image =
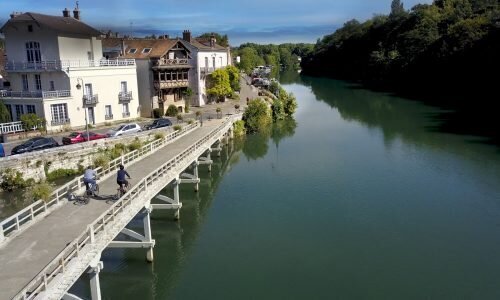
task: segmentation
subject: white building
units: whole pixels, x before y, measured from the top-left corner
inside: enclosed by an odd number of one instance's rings
[[[183,40],[188,42],[187,47],[191,50],[191,54],[195,62],[193,86],[194,96],[193,105],[198,106],[202,106],[213,101],[207,96],[206,88],[206,77],[215,70],[221,68],[231,65],[231,60],[230,49],[218,45],[214,36],[208,39],[192,38],[190,32],[186,30],[183,33]]]
[[[10,79],[10,91],[2,92],[0,96],[10,111],[13,121],[20,120],[21,114],[34,113],[46,119],[48,130],[60,130],[63,126],[84,127],[87,119],[89,124],[97,124],[112,121],[139,117],[138,89],[135,60],[131,59],[120,59],[106,60],[103,56],[100,32],[80,21],[80,11],[76,7],[71,18],[69,10],[65,9],[62,16],[52,16],[34,13],[12,14],[10,18],[0,30],[5,36],[5,47],[7,58],[5,67]]]

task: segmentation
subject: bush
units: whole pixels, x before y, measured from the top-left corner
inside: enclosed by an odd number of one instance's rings
[[[268,129],[272,121],[271,113],[266,102],[261,99],[256,99],[251,101],[245,111],[243,115],[243,119],[245,123],[246,128],[251,132],[264,131],[262,130]]]
[[[136,137],[134,141],[127,146],[128,150],[131,151],[137,150],[141,148],[142,146],[142,142]]]
[[[165,134],[161,132],[157,132],[156,134],[155,132],[154,139],[156,140],[160,139],[164,139],[165,138]]]
[[[245,128],[245,122],[242,120],[237,120],[233,125],[234,134],[236,137],[244,135],[246,131]]]
[[[17,189],[21,189],[26,187],[30,182],[25,180],[24,179],[21,172],[15,170],[10,168],[6,168],[2,173],[1,175],[1,179],[0,188],[5,191],[9,191],[10,192]]]
[[[108,167],[110,161],[107,155],[101,154],[103,155],[100,155],[94,159],[94,166],[103,168],[103,169]]]
[[[194,120],[191,119],[186,122],[190,125],[194,123]]]
[[[285,117],[285,112],[283,102],[279,99],[274,99],[272,106],[272,112],[273,120],[283,120]]]
[[[162,115],[161,109],[160,108],[157,108],[153,109],[153,117],[156,118],[160,118]]]
[[[176,106],[172,104],[170,105],[169,105],[165,114],[166,116],[170,116],[173,117],[178,115],[178,110]]]
[[[182,122],[184,118],[183,117],[182,115],[178,114],[177,116],[177,120],[178,122]]]
[[[233,100],[239,100],[240,98],[238,94],[237,95],[234,91],[227,97]]]
[[[35,184],[31,186],[25,191],[23,196],[24,196],[25,201],[30,202],[34,202],[40,200],[42,200],[46,202],[49,200],[51,195],[53,191],[53,186],[46,182],[40,182],[42,183]]]
[[[65,177],[69,177],[77,175],[80,173],[78,170],[70,169],[57,169],[47,174],[47,180],[48,182],[52,182],[58,179]]]
[[[180,131],[182,128],[182,126],[180,125],[177,125],[173,126],[173,129],[176,131]]]

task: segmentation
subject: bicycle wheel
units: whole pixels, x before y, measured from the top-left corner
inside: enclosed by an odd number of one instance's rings
[[[94,189],[94,195],[98,195],[99,193],[99,186],[96,182]]]

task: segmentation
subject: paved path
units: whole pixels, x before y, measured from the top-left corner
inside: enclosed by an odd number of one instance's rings
[[[52,260],[71,242],[83,232],[87,226],[108,209],[112,202],[105,200],[106,196],[110,197],[116,193],[117,187],[115,175],[99,183],[101,199],[92,199],[87,205],[79,206],[69,202],[46,217],[30,227],[0,249],[0,299],[11,299],[20,291]],[[219,126],[224,121],[216,119],[209,121],[204,121],[204,126],[199,128],[171,143],[149,156],[127,167],[128,171],[132,178],[130,182],[133,187],[141,179],[167,161],[175,156]]]

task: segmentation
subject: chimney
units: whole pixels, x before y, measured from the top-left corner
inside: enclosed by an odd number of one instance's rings
[[[77,0],[76,2],[76,6],[74,10],[73,11],[73,17],[78,20],[80,20],[80,15],[79,4]]]
[[[210,47],[214,48],[216,43],[216,39],[214,34],[213,33],[210,37]]]
[[[10,15],[10,17],[11,19],[16,17],[22,14],[22,12],[12,12]]]
[[[66,7],[63,11],[63,17],[70,17],[70,12]]]
[[[163,34],[165,35],[161,35],[160,34],[159,39],[169,39],[169,35],[167,34]]]
[[[183,33],[183,40],[189,42],[190,44],[191,40],[191,32],[188,30],[184,30]]]

